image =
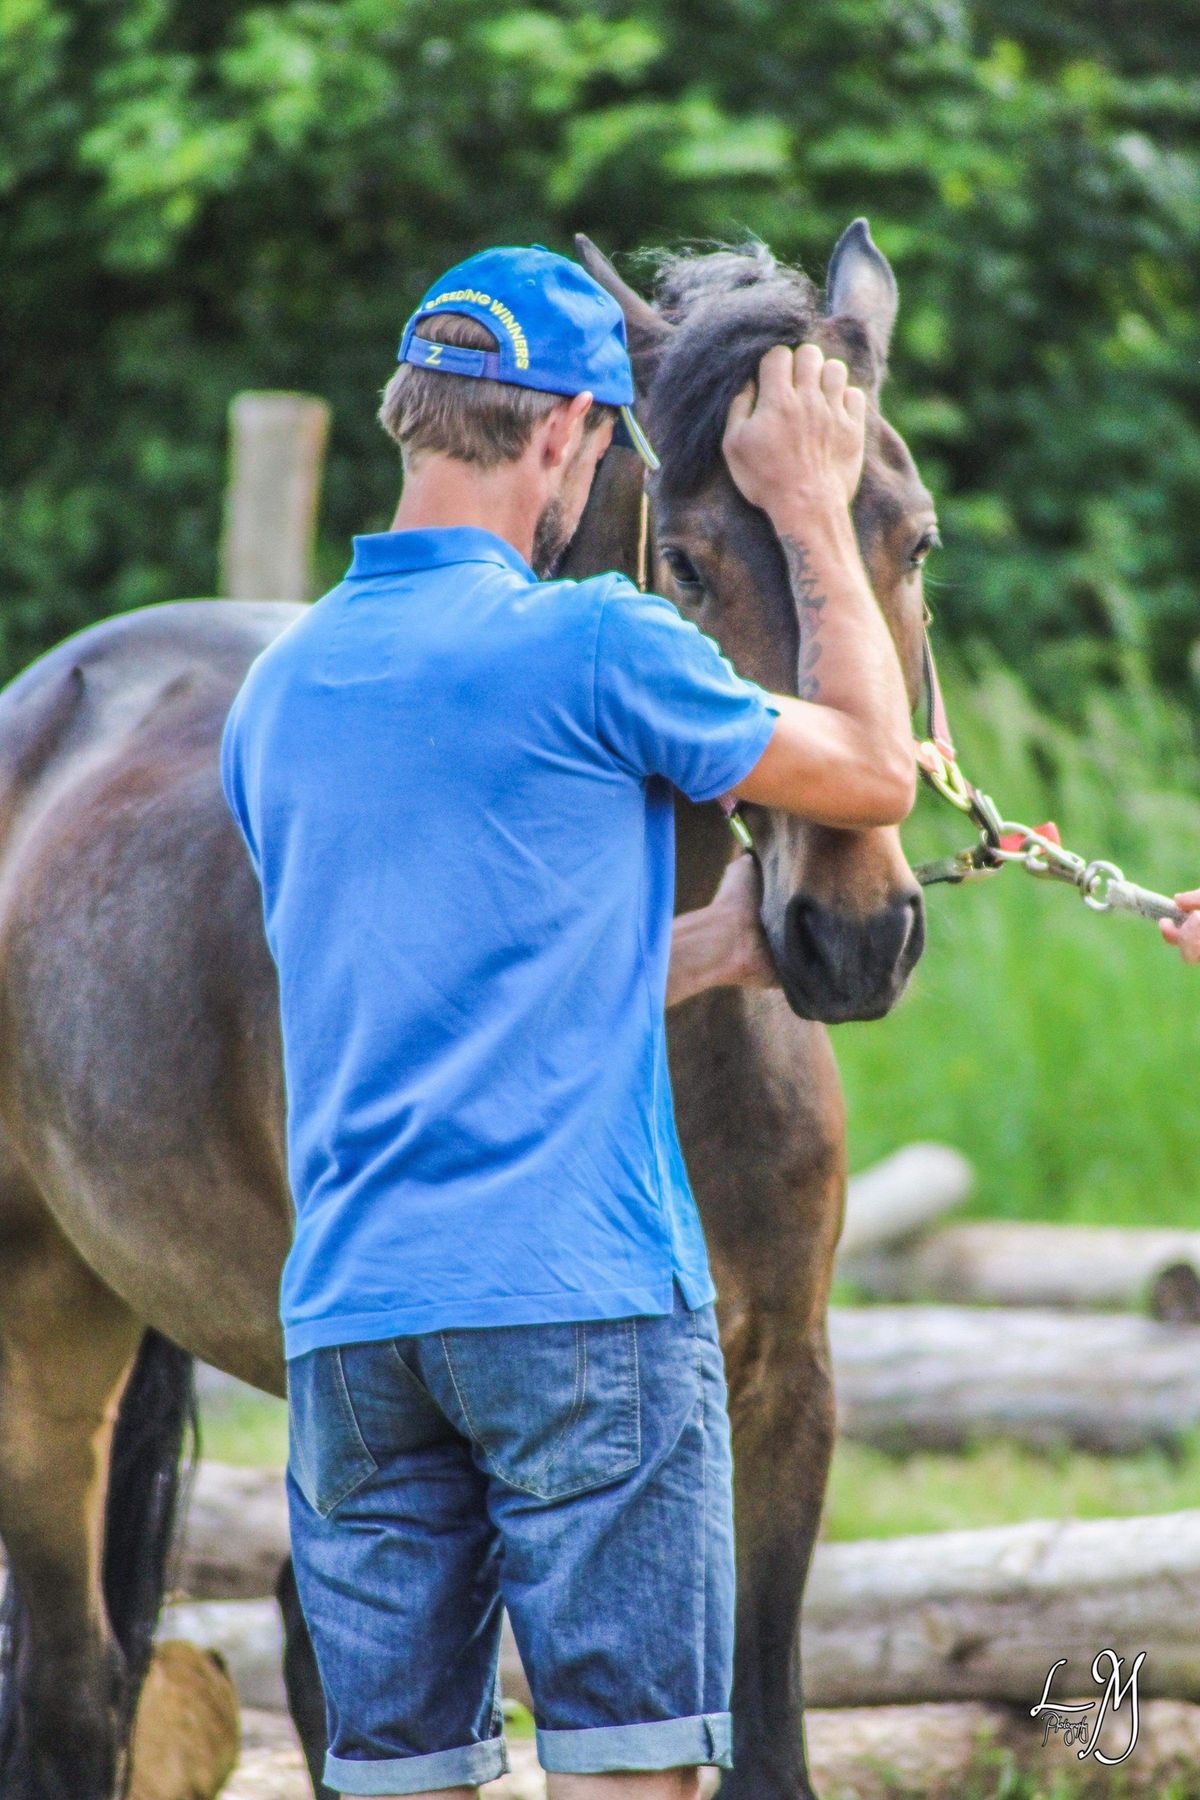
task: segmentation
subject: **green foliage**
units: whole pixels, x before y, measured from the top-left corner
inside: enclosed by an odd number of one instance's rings
[[[1136,9],[1024,0],[723,0],[639,0],[633,9],[566,0],[540,6],[465,0],[0,0],[0,205],[6,272],[5,432],[0,440],[0,670],[10,671],[67,630],[114,609],[213,587],[227,402],[241,386],[293,386],[326,394],[337,419],[320,549],[323,580],[341,569],[350,532],[385,521],[397,472],[371,417],[402,320],[427,281],[485,241],[569,242],[581,226],[610,250],[753,231],[818,273],[839,230],[864,210],[898,270],[903,296],[890,409],[916,448],[945,513],[943,632],[989,640],[1050,693],[1072,701],[1137,658],[1167,681],[1185,683],[1199,551],[1192,524],[1200,497],[1198,16],[1187,0],[1145,0]]]

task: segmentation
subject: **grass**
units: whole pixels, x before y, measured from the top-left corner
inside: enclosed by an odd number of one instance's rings
[[[923,1453],[897,1458],[867,1446],[838,1441],[824,1511],[822,1535],[832,1541],[877,1538],[1050,1519],[1125,1517],[1189,1509],[1200,1503],[1200,1437],[1199,1433],[1174,1456],[1152,1450],[1133,1456],[1103,1458],[1068,1450],[1048,1454],[993,1440],[956,1454]]]
[[[849,1101],[852,1166],[860,1167],[913,1138],[935,1138],[961,1148],[977,1166],[976,1215],[1069,1221],[1200,1225],[1200,977],[1163,946],[1155,927],[1139,919],[1091,914],[1070,888],[1032,879],[1017,867],[975,884],[928,891],[929,945],[908,995],[889,1020],[837,1030],[835,1040]],[[1054,816],[1069,847],[1118,862],[1132,880],[1169,891],[1200,884],[1200,776],[1186,723],[1161,701],[1137,690],[1091,701],[1083,730],[1071,731],[1042,717],[1013,678],[994,670],[973,684],[952,682],[952,712],[965,768],[1009,816],[1034,824]],[[911,859],[943,853],[969,840],[959,816],[927,794],[905,833]]]

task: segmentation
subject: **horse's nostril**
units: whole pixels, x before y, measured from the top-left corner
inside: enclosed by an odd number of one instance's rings
[[[874,915],[864,920],[846,916],[803,893],[792,896],[785,913],[784,952],[787,962],[846,975],[856,965],[860,971],[870,968],[880,975],[899,966],[907,972],[919,958],[924,947],[925,919],[923,896],[918,889],[895,900]]]
[[[792,895],[784,912],[782,953],[776,956],[789,1003],[799,1015],[832,1024],[883,1016],[897,1000],[924,947],[924,908],[920,892],[893,890],[884,905],[865,915],[826,905],[802,892]]]
[[[902,970],[904,980],[922,956],[925,943],[925,912],[922,894],[917,890],[904,901],[906,920],[904,936],[897,962]]]
[[[802,894],[793,896],[787,907],[785,918],[785,951],[787,958],[810,961],[819,956],[820,950],[818,927],[819,919],[818,910],[812,900]]]

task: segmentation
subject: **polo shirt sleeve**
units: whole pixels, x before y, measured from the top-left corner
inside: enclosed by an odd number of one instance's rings
[[[777,711],[764,689],[738,675],[716,644],[662,597],[641,593],[624,582],[613,586],[603,600],[597,634],[594,679],[595,725],[601,745],[623,768],[638,777],[663,776],[694,802],[712,800],[736,787],[757,763],[774,729]]]
[[[243,791],[241,762],[236,741],[238,704],[236,699],[224,725],[220,746],[220,777],[226,803],[246,844],[253,865],[257,872],[259,864]]]

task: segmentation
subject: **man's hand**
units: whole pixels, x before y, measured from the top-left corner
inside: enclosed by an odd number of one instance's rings
[[[713,899],[707,907],[681,915],[674,921],[665,1005],[671,1007],[715,986],[770,987],[779,982],[760,923],[761,881],[754,858],[742,852],[730,864]]]
[[[893,825],[907,816],[916,793],[909,705],[897,654],[862,563],[849,507],[862,473],[867,402],[862,390],[849,387],[846,365],[808,344],[795,349],[777,345],[762,356],[757,383],[737,395],[730,408],[722,445],[732,477],[744,497],[766,513],[778,539],[796,611],[800,645],[794,695],[775,696],[777,724],[763,755],[735,791],[744,799],[831,826],[854,829]]]
[[[1200,889],[1176,894],[1174,898],[1177,906],[1189,915],[1181,926],[1169,920],[1160,921],[1160,930],[1165,941],[1179,949],[1184,962],[1190,964],[1200,963]]]
[[[861,389],[849,387],[846,363],[826,357],[816,345],[804,344],[793,351],[783,345],[771,348],[760,361],[757,385],[748,384],[731,404],[723,441],[724,454],[733,479],[747,501],[766,512],[777,526],[795,519],[797,509],[806,516],[832,507],[844,511],[856,492],[862,472],[865,438],[866,398]]]

